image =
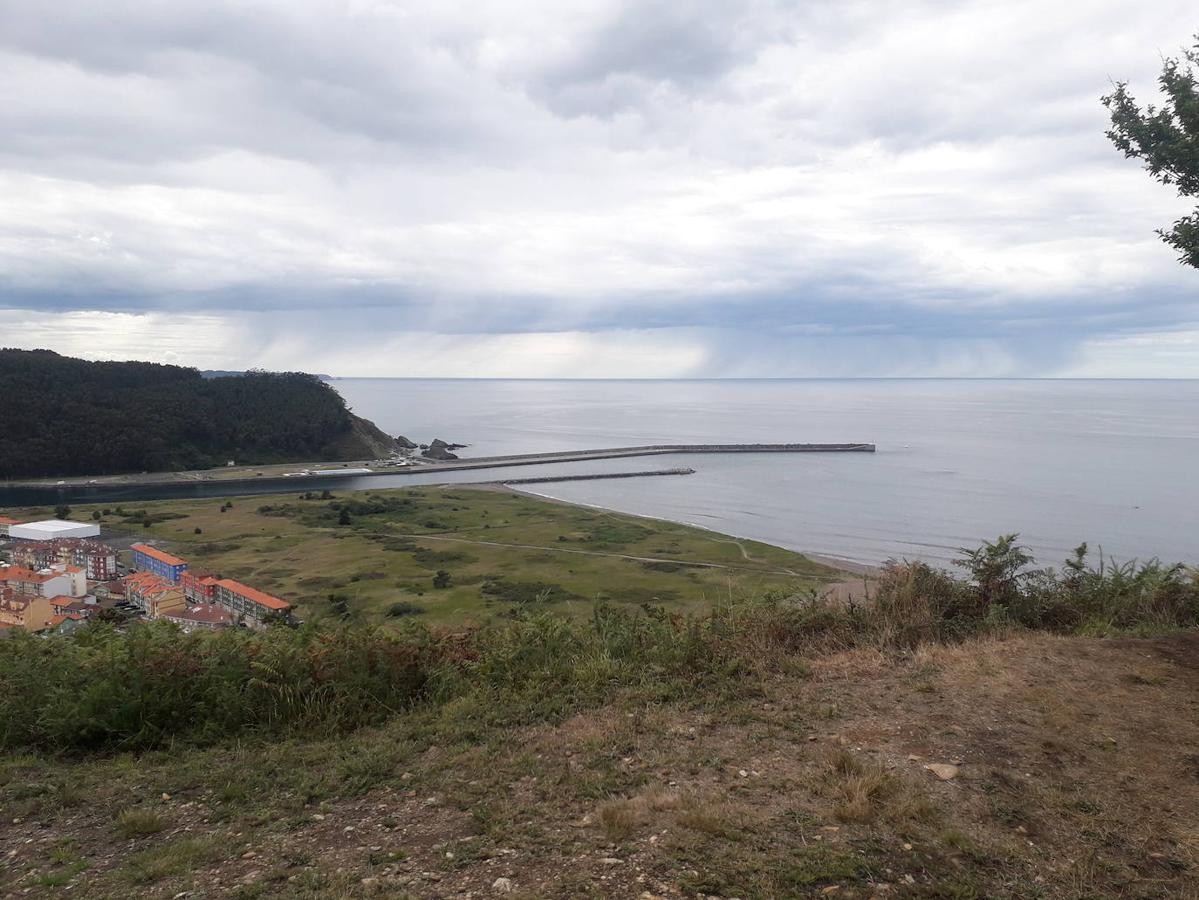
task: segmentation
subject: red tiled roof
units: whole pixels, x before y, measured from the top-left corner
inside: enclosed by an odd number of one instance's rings
[[[22,524],[22,522],[18,520],[8,517],[4,516],[0,516],[0,525],[9,525]]]
[[[271,609],[281,610],[290,609],[291,604],[258,590],[231,579],[223,579],[216,582],[217,586],[222,587],[251,601]]]
[[[202,585],[214,585],[218,580],[218,576],[209,573],[199,572],[193,570],[189,570],[181,574],[181,581],[188,583]]]
[[[181,611],[173,611],[165,614],[163,618],[174,619],[182,619],[204,623],[217,624],[225,623],[232,624],[233,616],[229,611],[217,606],[209,605],[201,605],[187,608]]]
[[[62,572],[52,570],[48,573],[37,572],[21,566],[0,567],[0,580],[20,581],[34,583],[43,583],[56,577],[63,576]]]
[[[141,593],[160,593],[167,591],[178,590],[177,586],[163,578],[151,572],[141,571],[128,576],[124,580],[126,594],[130,588]]]
[[[187,565],[186,561],[149,545],[139,543],[132,545],[131,550],[136,552],[140,552],[167,565],[172,566]]]

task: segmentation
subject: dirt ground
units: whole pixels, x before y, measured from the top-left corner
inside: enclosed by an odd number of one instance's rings
[[[0,887],[6,896],[299,897],[808,897],[1199,897],[1199,634],[1156,639],[1097,640],[1036,635],[932,648],[900,659],[865,650],[814,660],[695,702],[661,704],[614,702],[558,724],[488,732],[481,711],[462,710],[463,733],[433,744],[389,726],[326,745],[319,754],[271,756],[251,746],[98,762],[6,761]],[[341,767],[337,790],[317,798],[296,787],[297,770]],[[279,764],[275,794],[239,787],[238,772]],[[77,786],[58,800],[21,787],[50,782]]]

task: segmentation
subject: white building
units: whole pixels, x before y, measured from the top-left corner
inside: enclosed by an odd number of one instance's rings
[[[49,541],[58,538],[87,538],[98,537],[100,533],[100,525],[60,520],[47,520],[9,526],[10,537],[15,540]]]
[[[49,598],[63,596],[76,598],[85,596],[87,587],[86,574],[83,569],[74,566],[58,565],[37,571],[5,563],[0,563],[0,587],[10,588],[21,595],[36,595]]]

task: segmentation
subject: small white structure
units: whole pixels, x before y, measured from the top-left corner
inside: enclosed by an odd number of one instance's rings
[[[74,522],[54,519],[10,526],[9,533],[11,538],[16,540],[48,541],[58,538],[88,538],[100,536],[100,528],[97,524]]]

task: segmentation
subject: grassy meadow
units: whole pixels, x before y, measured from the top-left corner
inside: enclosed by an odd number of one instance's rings
[[[307,621],[336,616],[376,622],[414,613],[432,623],[480,622],[508,614],[517,606],[549,607],[572,617],[587,615],[596,600],[638,606],[646,602],[676,611],[706,609],[716,602],[771,592],[806,593],[845,575],[794,552],[699,529],[548,501],[509,491],[489,488],[445,487],[334,493],[330,496],[295,494],[74,506],[70,515],[85,521],[100,511],[102,531],[152,540],[190,561],[192,568],[218,572],[290,600]],[[13,512],[46,515],[46,509]]]

